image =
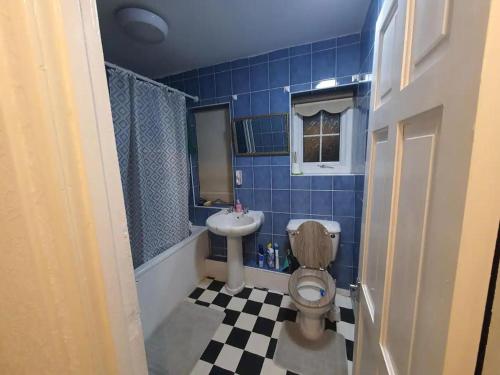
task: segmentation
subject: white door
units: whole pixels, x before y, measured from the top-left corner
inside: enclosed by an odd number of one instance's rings
[[[480,78],[489,12],[489,0],[385,0],[376,25],[374,75],[368,137],[367,166],[363,215],[362,257],[360,263],[360,294],[354,374],[412,374],[419,375],[472,373],[476,352],[461,350],[457,339],[466,322],[458,318],[467,318],[467,306],[461,312],[457,305],[467,297],[453,287],[466,276],[458,273],[459,258],[465,250],[461,240]]]

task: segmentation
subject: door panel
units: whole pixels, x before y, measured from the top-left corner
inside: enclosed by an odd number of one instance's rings
[[[412,346],[415,339],[419,340],[423,332],[415,330],[415,324],[420,303],[419,292],[423,260],[425,256],[425,230],[431,182],[434,149],[441,111],[437,109],[417,116],[401,124],[401,132],[398,162],[399,178],[397,192],[397,210],[395,224],[395,232],[394,251],[392,257],[391,284],[398,288],[391,288],[387,305],[388,313],[387,319],[391,323],[385,325],[387,332],[383,334],[384,338],[382,344],[386,349],[392,361],[392,367],[399,373],[407,373],[410,367]],[[432,324],[427,318],[425,323]],[[435,372],[425,371],[428,375]],[[413,214],[407,216],[408,211]]]
[[[388,128],[382,128],[373,134],[372,148],[370,157],[372,166],[370,180],[373,186],[368,197],[367,216],[369,225],[365,229],[367,232],[367,237],[366,246],[364,250],[366,259],[364,265],[369,266],[362,269],[363,279],[366,280],[365,296],[368,310],[371,320],[375,321],[375,312],[379,313],[382,303],[385,275],[385,266],[390,212],[391,188],[392,178],[391,173],[391,165],[393,156],[391,150],[391,146],[388,141]]]
[[[467,269],[460,261],[462,256],[477,257],[474,251],[462,244],[466,197],[474,135],[473,131],[481,78],[482,54],[485,40],[489,7],[488,1],[414,0],[385,0],[376,24],[374,70],[369,126],[360,259],[360,301],[354,367],[354,374],[457,374],[450,369],[464,368],[462,373],[471,373],[475,360],[474,342],[465,344],[470,349],[460,351],[452,337],[464,337],[464,329],[478,342],[480,328],[474,331],[472,325],[465,327],[459,317],[467,317],[468,306],[452,307],[467,299],[463,291],[464,280],[468,280]],[[457,280],[462,280],[461,288],[456,287]]]

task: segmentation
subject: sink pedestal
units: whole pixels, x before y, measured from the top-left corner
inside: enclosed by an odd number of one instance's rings
[[[228,294],[238,294],[245,287],[244,278],[243,253],[242,246],[242,237],[256,232],[264,221],[264,214],[260,211],[233,212],[229,209],[214,214],[207,218],[206,225],[211,232],[217,235],[227,237],[227,280],[225,288]]]
[[[243,253],[242,246],[242,237],[227,237],[227,282],[225,287],[227,292],[233,295],[238,293],[243,290],[245,285],[244,278]]]

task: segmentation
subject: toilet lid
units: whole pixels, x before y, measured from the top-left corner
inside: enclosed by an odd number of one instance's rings
[[[325,269],[333,259],[333,246],[331,236],[327,229],[321,224],[315,221],[306,221],[298,227],[297,231],[294,234],[294,240],[293,253],[301,266],[318,269],[320,268]]]

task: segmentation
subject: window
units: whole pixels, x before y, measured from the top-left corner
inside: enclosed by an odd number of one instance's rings
[[[344,174],[353,173],[353,138],[354,132],[353,117],[353,99],[349,98],[315,101],[308,98],[307,102],[297,102],[293,104],[292,154],[293,168],[293,173],[300,172],[307,175]]]
[[[303,116],[303,162],[339,162],[340,142],[340,113],[331,114],[322,110],[315,115],[311,116]]]

